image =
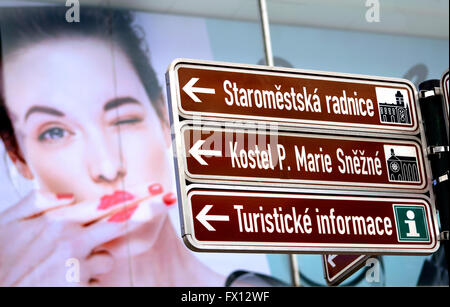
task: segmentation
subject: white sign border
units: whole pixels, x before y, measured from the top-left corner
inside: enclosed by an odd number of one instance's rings
[[[361,255],[349,264],[333,277],[331,279],[329,272],[327,264],[327,257],[331,254],[325,254],[327,255],[323,255],[323,262],[322,260],[323,265],[324,277],[328,285],[332,285],[330,286],[336,285],[340,283],[348,277],[353,274],[360,265],[365,262],[370,258],[373,256],[371,255],[364,255],[366,254]]]
[[[283,253],[316,254],[339,254],[402,255],[427,255],[436,251],[439,247],[437,223],[433,208],[429,199],[423,195],[415,195],[415,198],[399,198],[399,194],[393,197],[376,197],[364,195],[345,194],[337,195],[324,195],[316,192],[318,190],[304,190],[299,193],[270,193],[271,189],[267,189],[251,192],[234,189],[230,192],[221,191],[219,192],[209,190],[221,190],[220,186],[214,185],[190,185],[186,193],[187,210],[190,217],[189,224],[183,237],[187,246],[193,250],[205,252],[217,251],[226,252],[247,251],[256,252]],[[337,244],[313,243],[247,242],[199,241],[195,237],[195,232],[190,202],[190,198],[194,194],[209,195],[207,194],[222,195],[237,194],[241,196],[255,196],[255,192],[260,192],[262,197],[278,196],[288,198],[296,195],[309,198],[346,199],[352,200],[357,199],[373,201],[386,201],[406,203],[416,202],[422,202],[427,213],[427,222],[430,234],[430,244],[351,244],[341,243]],[[200,190],[188,193],[194,188]]]
[[[173,144],[172,148],[174,157],[174,162],[175,174],[177,185],[177,194],[179,201],[178,205],[181,229],[181,235],[185,240],[190,235],[186,232],[188,225],[192,218],[186,210],[186,192],[188,188],[193,188],[199,185],[194,183],[187,185],[186,179],[181,161],[177,156],[177,153],[182,151],[181,137],[179,132],[181,124],[177,104],[177,92],[174,86],[169,85],[174,83],[176,78],[173,68],[176,63],[183,62],[195,63],[197,60],[187,59],[176,59],[170,64],[166,74],[166,82],[169,111],[169,116],[172,130]],[[422,145],[422,152],[426,153],[427,145],[424,134],[420,109],[418,107],[417,111],[421,143]],[[297,193],[304,189],[288,187],[267,187],[265,190],[279,191],[284,192],[293,192]],[[247,191],[257,189],[257,187],[251,186],[237,186],[224,185],[220,186],[214,186],[214,188],[231,189],[243,189]],[[434,195],[433,191],[430,187],[428,192],[431,200],[433,220],[436,220],[436,210],[434,204]],[[391,195],[395,197],[416,197],[423,198],[424,195],[384,193],[384,195]],[[288,130],[295,131],[301,131],[303,132],[314,129],[301,128],[290,126]],[[373,192],[361,191],[352,192],[353,195],[373,195]],[[339,253],[339,250],[333,250],[326,252],[320,250],[316,250],[317,254],[335,253]],[[229,250],[231,252],[256,252],[251,249],[239,249],[237,250]],[[344,131],[348,135],[361,135],[362,133],[358,131]],[[349,191],[341,190],[336,190],[332,192],[339,195],[341,193],[349,195]],[[329,194],[330,190],[322,190],[318,189],[313,192],[325,194]],[[425,160],[426,171],[430,175],[430,169],[429,161]],[[407,80],[404,80],[414,88],[415,96],[417,102],[418,96],[413,84]],[[272,252],[277,253],[284,253],[280,250],[265,250],[264,252],[268,253]],[[331,134],[339,134],[334,130],[329,130],[324,133]],[[402,136],[393,134],[389,137],[402,139]],[[359,254],[360,250],[348,252],[347,254]],[[215,252],[227,252],[227,249],[216,249]],[[391,78],[379,78],[389,81]],[[209,62],[212,66],[216,62]],[[375,250],[372,254],[378,254]],[[429,180],[429,187],[431,184],[431,180]],[[229,64],[232,65],[242,65],[240,64]],[[268,67],[266,69],[270,70],[272,68]],[[370,136],[369,132],[366,136]],[[375,134],[371,136],[377,137]],[[289,251],[284,252],[289,254]],[[200,61],[204,63],[207,61]],[[225,65],[228,63],[221,63]],[[344,76],[347,74],[340,74]]]
[[[342,130],[351,129],[355,131],[376,132],[382,132],[396,134],[416,135],[419,131],[419,118],[417,110],[418,106],[418,93],[413,83],[405,79],[401,79],[352,74],[326,72],[320,71],[294,69],[281,67],[270,67],[257,65],[241,64],[184,59],[176,59],[170,64],[168,71],[173,71],[173,83],[176,88],[175,94],[177,102],[178,110],[183,117],[190,119],[197,115],[203,116],[210,120],[225,120],[227,119],[245,122],[251,121],[276,121],[279,125],[296,126],[301,128],[330,129]],[[408,91],[411,107],[411,118],[414,119],[414,126],[410,127],[406,127],[401,125],[396,126],[380,124],[374,125],[370,124],[348,123],[325,121],[287,119],[275,117],[234,115],[219,113],[212,113],[192,112],[184,110],[181,105],[180,93],[182,89],[179,85],[178,74],[178,70],[184,67],[209,70],[238,72],[250,74],[264,74],[303,79],[303,78],[353,83],[369,84],[382,87],[384,86],[400,88]]]
[[[215,128],[211,125],[205,123],[205,125],[200,127],[195,126],[192,121],[183,121],[181,128],[183,152],[180,153],[184,156],[182,160],[187,179],[193,182],[200,183],[204,182],[224,184],[237,184],[248,185],[269,186],[273,185],[294,187],[301,183],[305,187],[317,188],[318,187],[337,189],[345,189],[366,190],[383,191],[404,192],[409,191],[422,193],[428,191],[429,187],[427,176],[427,169],[424,160],[424,155],[419,139],[411,136],[405,137],[401,140],[391,139],[371,138],[367,138],[348,136],[336,136],[325,134],[320,135],[316,134],[309,134],[278,132],[275,134],[285,136],[336,139],[344,138],[350,140],[372,141],[382,143],[394,142],[398,144],[410,145],[414,145],[417,151],[418,163],[422,180],[422,184],[418,185],[396,183],[388,184],[365,183],[351,182],[344,182],[305,180],[286,180],[273,178],[257,177],[243,177],[229,176],[207,175],[196,175],[189,172],[187,163],[183,133],[188,129],[202,129],[223,132],[230,132],[245,133],[245,130],[239,128],[239,126],[226,128]],[[263,133],[266,135],[273,135],[276,133],[270,132],[255,132],[253,133]]]

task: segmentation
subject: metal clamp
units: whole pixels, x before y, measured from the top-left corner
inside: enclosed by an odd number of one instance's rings
[[[450,237],[450,233],[447,229],[447,231],[442,231],[439,235],[439,236],[438,240],[441,241],[448,241]]]
[[[441,153],[448,152],[450,151],[450,146],[431,146],[427,147],[427,154],[430,155]]]
[[[433,180],[433,185],[435,186],[439,183],[441,183],[448,180],[449,178],[449,171],[447,170],[444,174],[438,177],[437,179]]]
[[[436,87],[432,90],[423,90],[419,92],[419,98],[425,98],[438,95],[441,95],[442,91],[441,91],[440,87]]]

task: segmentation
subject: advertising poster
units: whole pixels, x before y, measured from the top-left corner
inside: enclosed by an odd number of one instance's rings
[[[56,286],[210,286],[271,284],[267,256],[256,254],[195,254],[186,248],[181,238],[177,202],[164,76],[165,70],[176,56],[212,59],[204,19],[161,15],[103,8],[83,8],[81,23],[71,23],[66,20],[66,6],[1,8],[1,61],[2,77],[1,100],[1,151],[0,182],[2,197],[0,203],[0,285]]]

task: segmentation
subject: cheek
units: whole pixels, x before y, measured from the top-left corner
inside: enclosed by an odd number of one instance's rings
[[[82,150],[76,146],[70,146],[69,148],[59,149],[55,149],[48,146],[44,146],[33,144],[28,147],[27,156],[27,160],[34,175],[41,188],[56,193],[68,193],[68,192],[77,194],[77,192],[82,186],[86,184],[83,174],[82,160],[80,158],[82,155]]]
[[[166,189],[170,188],[170,173],[169,160],[167,154],[168,151],[161,132],[151,133],[156,129],[147,129],[139,133],[130,134],[128,135],[124,134],[122,138],[122,152],[127,170],[127,184],[137,184],[145,182],[161,183]]]

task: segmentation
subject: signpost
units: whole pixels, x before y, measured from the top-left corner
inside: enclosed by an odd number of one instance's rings
[[[410,191],[422,192],[427,188],[426,173],[419,139],[408,136],[401,140],[360,137],[349,137],[295,133],[271,132],[252,130],[196,127],[185,125],[181,128],[183,165],[187,178],[193,182],[216,182],[248,185],[293,186],[300,184],[307,186],[373,190]]]
[[[363,267],[365,263],[371,256],[365,255],[336,255],[331,254],[323,256],[324,276],[327,284],[332,285],[336,285],[343,281],[346,278],[351,275],[362,267]]]
[[[327,283],[336,285],[359,268],[367,257],[374,254],[423,255],[433,253],[439,246],[433,191],[430,186],[428,161],[424,157],[426,146],[415,87],[409,80],[239,64],[178,59],[171,64],[166,75],[174,144],[174,155],[183,240],[194,251],[304,253],[323,254]]]
[[[274,68],[269,67],[216,63],[201,61],[179,60],[173,63],[169,70],[170,83],[176,86],[173,99],[180,115],[186,118],[191,118],[200,115],[203,119],[245,121],[266,121],[296,127],[339,129],[358,131],[381,132],[413,135],[418,133],[418,118],[416,110],[416,91],[414,85],[407,80],[312,71]]]

